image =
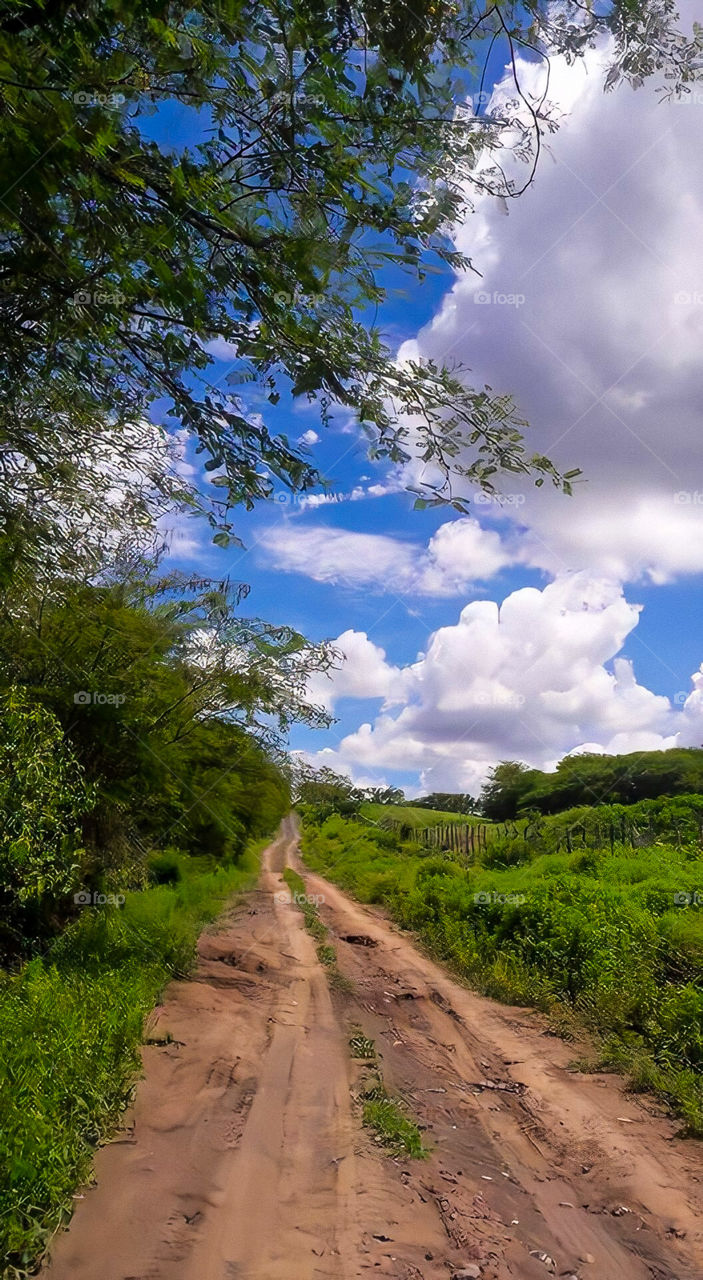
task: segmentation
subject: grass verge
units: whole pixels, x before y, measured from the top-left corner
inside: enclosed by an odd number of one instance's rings
[[[568,852],[530,850],[521,840],[508,850],[489,844],[482,861],[467,865],[393,836],[334,815],[320,826],[307,822],[303,834],[303,855],[311,868],[341,885],[362,901],[382,904],[398,924],[413,931],[431,955],[446,964],[465,982],[490,997],[543,1010],[558,1033],[574,1039],[590,1032],[608,1065],[625,1073],[631,1088],[657,1093],[684,1119],[687,1134],[703,1137],[703,860],[700,842],[632,847],[623,844]]]
[[[32,1270],[54,1231],[69,1217],[74,1189],[89,1177],[95,1147],[114,1131],[140,1068],[139,1047],[147,1017],[169,979],[186,976],[193,967],[197,938],[203,927],[220,913],[233,895],[251,886],[256,876],[261,842],[251,846],[237,866],[210,870],[190,859],[183,859],[184,875],[178,882],[128,894],[123,907],[85,908],[78,919],[54,942],[44,957],[32,959],[18,975],[4,975],[0,980],[0,1268],[3,1280],[17,1280]]]

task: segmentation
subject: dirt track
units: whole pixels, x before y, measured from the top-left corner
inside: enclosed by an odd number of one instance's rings
[[[575,1050],[547,1034],[540,1015],[494,1003],[467,991],[421,954],[376,911],[358,906],[327,882],[305,872],[308,892],[325,896],[319,912],[332,933],[341,970],[354,984],[353,993],[333,994],[296,906],[278,899],[286,890],[278,872],[286,862],[300,869],[292,818],[266,854],[259,888],[220,927],[202,938],[195,981],[171,984],[144,1050],[145,1072],[124,1132],[96,1156],[96,1185],[83,1192],[69,1230],[56,1239],[46,1280],[351,1280],[374,1274],[404,1280],[447,1280],[464,1269],[484,1280],[543,1280],[551,1274],[588,1280],[703,1280],[703,1146],[674,1137],[676,1127],[649,1102],[627,1097],[613,1076],[578,1076],[567,1069]],[[362,1127],[354,1092],[360,1069],[349,1053],[349,1027],[359,1024],[377,1044],[386,1084],[404,1097],[433,1151],[427,1161],[391,1160]],[[343,941],[348,936],[366,936],[375,946]]]

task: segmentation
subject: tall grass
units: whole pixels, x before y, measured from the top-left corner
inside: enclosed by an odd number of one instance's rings
[[[627,1066],[636,1088],[653,1088],[673,1101],[692,1133],[703,1134],[703,860],[697,843],[680,848],[663,843],[635,850],[623,846],[530,856],[523,846],[523,861],[511,866],[461,865],[446,856],[431,855],[412,844],[390,846],[386,831],[378,843],[372,830],[359,833],[359,825],[334,816],[318,828],[307,826],[304,835],[305,862],[365,900],[384,904],[399,923],[416,931],[431,951],[477,988],[495,998],[537,1006],[552,1013],[563,1024],[579,1021],[602,1035],[604,1059],[619,1067]],[[484,854],[490,861],[494,853],[490,844]]]
[[[42,958],[33,959],[18,975],[5,975],[0,981],[0,1251],[3,1278],[22,1276],[42,1252],[51,1234],[70,1211],[72,1192],[89,1174],[95,1146],[113,1131],[140,1067],[139,1049],[145,1020],[169,979],[187,975],[193,966],[198,933],[222,910],[229,898],[252,883],[258,866],[257,847],[252,846],[237,865],[213,871],[193,860],[184,859],[185,874],[178,882],[128,894],[123,907],[87,908]]]

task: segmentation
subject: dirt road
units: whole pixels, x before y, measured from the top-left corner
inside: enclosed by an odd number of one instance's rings
[[[423,955],[377,911],[362,907],[299,865],[293,819],[288,819],[265,857],[260,887],[213,932],[203,936],[195,981],[171,984],[144,1049],[145,1073],[125,1130],[95,1159],[96,1184],[83,1192],[69,1229],[56,1239],[44,1280],[353,1280],[375,1274],[403,1280],[449,1280],[456,1275],[483,1280],[543,1280],[551,1274],[583,1280],[703,1280],[703,1145],[676,1138],[675,1125],[648,1102],[628,1097],[613,1076],[580,1076],[567,1070],[575,1049],[548,1035],[540,1015],[500,1005],[466,991]],[[349,1054],[350,1029],[359,1026],[376,1042],[386,1085],[404,1099],[432,1151],[425,1161],[390,1158],[362,1126],[356,1091],[361,1067]],[[351,989],[333,992],[279,873],[286,862],[305,874],[307,891],[324,899],[320,909]]]

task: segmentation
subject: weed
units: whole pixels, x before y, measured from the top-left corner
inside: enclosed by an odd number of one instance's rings
[[[416,1124],[405,1115],[396,1099],[387,1096],[382,1098],[366,1100],[363,1109],[363,1123],[374,1131],[382,1144],[397,1155],[405,1155],[418,1159],[426,1157],[428,1153],[422,1142],[421,1134]]]
[[[374,1041],[370,1039],[361,1031],[354,1031],[349,1040],[351,1056],[356,1059],[370,1060],[375,1059],[376,1054]]]

